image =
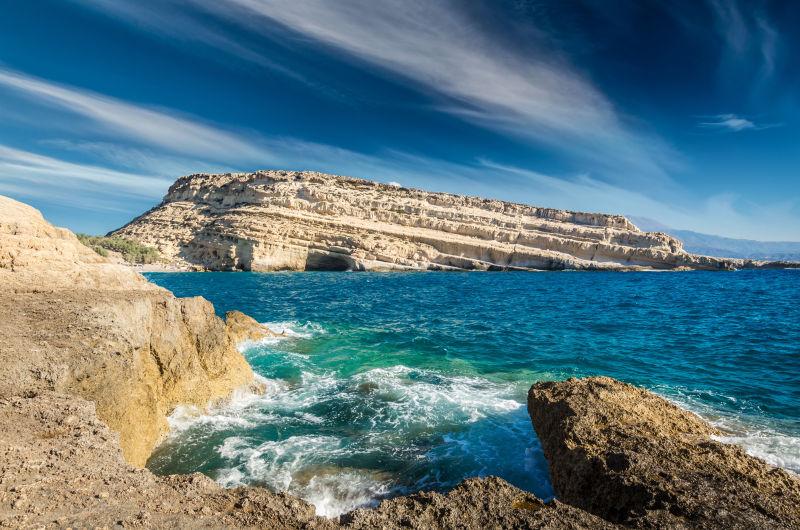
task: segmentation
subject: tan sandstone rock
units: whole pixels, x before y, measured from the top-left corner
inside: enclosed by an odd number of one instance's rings
[[[224,322],[214,314],[212,304],[201,298],[175,298],[171,293],[146,281],[142,276],[121,265],[113,264],[80,243],[70,231],[50,226],[34,208],[0,196],[0,358],[0,397],[36,390],[57,390],[75,394],[95,402],[99,417],[120,434],[123,453],[129,462],[142,467],[156,444],[168,428],[165,418],[178,403],[202,406],[252,382],[253,372],[236,347]]]
[[[241,343],[247,341],[258,341],[267,338],[281,336],[272,331],[267,327],[261,324],[251,317],[238,311],[228,311],[225,319],[228,334],[235,343]]]
[[[685,253],[679,240],[662,233],[642,232],[623,216],[557,210],[495,200],[403,188],[360,179],[311,172],[263,171],[248,174],[192,175],[177,179],[160,204],[114,233],[158,248],[162,256],[179,266],[215,270],[551,270],[574,269],[582,270],[695,269],[726,270],[737,268],[769,266],[761,262],[706,257]]]
[[[539,529],[609,529],[617,526],[584,511],[556,501],[546,504],[530,493],[523,492],[497,477],[490,477],[483,479],[467,479],[445,495],[434,492],[424,492],[385,501],[374,509],[359,509],[343,516],[342,521],[347,528],[364,529],[384,528],[389,529],[413,528],[436,529],[471,529],[480,530],[488,528]]]
[[[748,455],[739,447],[720,443],[710,437],[719,432],[696,416],[647,391],[604,377],[535,384],[528,394],[528,410],[550,466],[552,482],[559,499],[611,521],[642,528],[736,528],[741,529],[800,528],[800,477]]]
[[[748,456],[738,449],[708,440],[715,431],[699,419],[646,392],[605,378],[533,386],[528,405],[546,454],[560,500],[547,504],[497,478],[469,479],[447,494],[428,492],[387,500],[373,510],[357,510],[336,520],[316,517],[313,506],[299,499],[254,487],[225,489],[201,474],[159,477],[140,467],[166,428],[164,417],[178,403],[202,405],[252,381],[252,373],[233,342],[260,338],[265,329],[241,313],[229,313],[227,324],[215,316],[211,304],[201,298],[178,299],[127,268],[106,261],[81,245],[70,232],[50,226],[35,209],[0,196],[0,528],[82,528],[86,527],[203,528],[606,528],[618,520],[633,526],[767,528],[798,526],[798,478]]]

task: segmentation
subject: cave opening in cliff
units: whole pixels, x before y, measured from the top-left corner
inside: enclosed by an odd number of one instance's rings
[[[353,269],[351,262],[347,257],[343,255],[332,253],[309,253],[306,260],[305,271],[345,271]]]

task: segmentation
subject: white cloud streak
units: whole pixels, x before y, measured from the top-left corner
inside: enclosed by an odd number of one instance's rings
[[[729,237],[776,241],[781,240],[800,241],[800,220],[792,213],[798,206],[796,201],[765,205],[749,202],[734,194],[728,193],[717,194],[700,201],[663,202],[630,189],[618,187],[583,175],[572,179],[557,178],[520,168],[484,161],[483,165],[489,170],[516,175],[530,187],[526,190],[523,183],[519,189],[507,190],[525,202],[560,208],[621,213],[625,215],[651,218],[675,229],[686,229]]]
[[[348,54],[449,98],[452,102],[443,106],[443,110],[518,137],[527,137],[572,154],[612,168],[618,173],[634,172],[634,179],[666,178],[660,159],[668,149],[659,139],[639,136],[625,127],[613,106],[600,91],[555,54],[510,48],[483,31],[454,4],[438,0],[391,1],[350,0],[333,3],[322,0],[295,1],[291,0],[226,0],[230,4],[236,5]]]
[[[0,68],[0,85],[35,101],[58,109],[63,112],[80,116],[111,135],[182,154],[218,160],[235,158],[244,161],[256,159],[268,162],[271,156],[266,150],[235,135],[205,124],[195,119],[189,119],[165,112],[149,109],[88,91],[67,87],[9,70]]]
[[[744,117],[733,114],[720,114],[705,118],[706,121],[699,122],[697,126],[701,128],[725,132],[740,132],[748,130],[761,130],[780,126],[782,124],[757,124],[749,119]]]
[[[756,208],[753,215],[740,214],[734,198],[715,197],[700,209],[677,209],[629,188],[610,184],[590,177],[558,178],[523,169],[482,161],[476,164],[455,163],[388,150],[379,155],[369,155],[331,146],[289,138],[237,134],[166,110],[157,111],[84,90],[59,85],[6,70],[0,70],[0,85],[23,95],[35,105],[44,104],[94,125],[103,140],[46,140],[42,146],[92,158],[97,161],[79,163],[0,144],[0,191],[18,196],[30,196],[66,204],[81,202],[83,208],[124,209],[125,197],[149,198],[156,202],[176,175],[160,178],[173,170],[185,173],[197,171],[250,170],[276,165],[291,169],[311,169],[389,181],[398,180],[408,185],[445,191],[469,193],[554,207],[633,214],[654,217],[676,228],[688,228],[732,236],[758,237],[757,232],[775,238],[792,239],[791,232],[798,233],[797,221],[787,209]],[[45,133],[49,132],[48,123],[43,124]],[[146,147],[130,145],[131,140]]]
[[[7,180],[22,180],[36,184],[58,185],[63,183],[64,179],[72,181],[82,181],[107,186],[117,187],[129,193],[147,197],[157,197],[170,182],[163,179],[150,176],[118,171],[90,164],[78,164],[14,148],[4,145],[0,145],[0,179]]]
[[[121,2],[117,0],[72,0],[78,3],[106,13],[137,28],[144,28],[151,32],[183,42],[210,47],[239,58],[258,66],[273,70],[302,82],[307,82],[304,78],[292,70],[272,60],[252,47],[237,41],[235,36],[226,35],[224,31],[213,28],[210,24],[205,24],[193,17],[191,11],[179,4],[173,5],[167,0],[160,0],[156,5],[149,5],[144,2]]]
[[[747,68],[748,72],[757,71],[757,81],[762,82],[770,78],[774,72],[779,45],[779,34],[768,18],[764,15],[763,10],[748,4],[746,10],[742,10],[737,0],[708,0],[715,25],[715,31],[724,45],[723,62],[733,64],[743,63]]]
[[[463,7],[446,0],[345,0],[330,2],[323,0],[221,0],[214,3],[186,0],[197,11],[212,14],[242,27],[244,33],[275,39],[277,30],[284,27],[284,33],[277,38],[285,45],[294,42],[287,34],[303,36],[303,43],[318,42],[357,64],[367,65],[393,78],[413,85],[423,92],[440,98],[439,110],[515,138],[562,152],[609,179],[637,186],[669,182],[668,173],[680,159],[667,144],[655,136],[633,130],[605,96],[556,53],[541,51],[532,43],[523,50],[502,43],[463,13]],[[81,0],[124,20],[142,22],[163,36],[181,39],[180,35],[191,34],[194,24],[172,7],[122,8],[108,0]],[[220,49],[252,63],[254,50],[241,48],[242,35],[232,31],[225,35],[214,33]]]

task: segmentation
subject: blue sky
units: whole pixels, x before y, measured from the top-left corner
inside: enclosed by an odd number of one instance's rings
[[[436,190],[487,196],[553,207],[618,213],[651,218],[674,228],[765,240],[800,241],[800,2],[699,0],[695,1],[585,0],[547,2],[515,0],[152,0],[40,0],[28,2],[0,1],[0,193],[34,204],[52,221],[75,230],[102,234],[158,203],[172,181],[184,173],[272,168],[311,169]]]

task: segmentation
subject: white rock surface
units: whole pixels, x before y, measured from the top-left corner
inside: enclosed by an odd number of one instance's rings
[[[642,232],[623,216],[558,210],[495,200],[403,188],[392,185],[313,172],[263,171],[246,174],[199,174],[182,177],[173,184],[161,204],[114,233],[158,248],[163,256],[180,266],[210,270],[533,270],[596,269],[619,270],[692,268],[713,270],[760,266],[759,262],[698,256],[684,252],[679,240],[662,233]]]

